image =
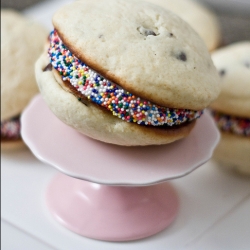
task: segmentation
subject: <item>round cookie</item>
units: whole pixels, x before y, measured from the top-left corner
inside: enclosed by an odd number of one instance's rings
[[[46,55],[42,55],[36,65],[36,76],[41,93],[52,111],[64,122],[91,137],[105,142],[128,146],[137,145],[166,144],[186,136],[191,131],[196,119],[201,115],[203,109],[218,96],[220,89],[218,75],[205,45],[201,39],[188,24],[174,14],[155,5],[146,2],[122,1],[109,0],[104,2],[100,0],[75,2],[62,8],[55,13],[53,20],[55,30],[51,32],[49,54],[53,66],[51,69]]]
[[[38,91],[38,89],[35,81],[34,66],[36,60],[44,49],[44,44],[48,35],[47,31],[38,24],[28,19],[15,11],[6,9],[1,9],[1,149],[10,148],[14,148],[22,144],[20,133],[20,126],[19,115],[31,99]]]
[[[211,107],[216,110],[227,114],[242,117],[246,117],[250,118],[250,41],[242,41],[222,48],[212,53],[212,58],[215,65],[221,77],[221,84],[222,90],[220,94],[218,99],[211,104]]]
[[[219,22],[215,14],[209,9],[201,3],[196,1],[190,0],[148,0],[146,1],[151,2],[160,6],[173,12],[179,16],[191,26],[200,36],[204,41],[209,51],[213,51],[220,45],[221,41],[221,35]],[[139,0],[134,0],[137,1]]]
[[[212,58],[221,76],[222,86],[222,90],[217,100],[211,104],[212,112],[216,122],[221,131],[221,140],[214,153],[214,157],[226,167],[233,169],[244,174],[250,175],[250,96],[250,41],[242,41],[220,49],[212,54]]]

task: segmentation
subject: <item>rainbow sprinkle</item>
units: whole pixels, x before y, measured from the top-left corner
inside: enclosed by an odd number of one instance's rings
[[[224,114],[223,113],[212,110],[211,113],[219,129],[223,131],[228,132],[234,133],[238,135],[246,136],[250,136],[250,119],[237,117]]]
[[[9,119],[10,120],[1,121],[1,139],[19,139],[21,138],[20,131],[20,116]]]
[[[89,100],[103,107],[111,112],[115,116],[127,122],[133,122],[142,125],[151,125],[155,126],[166,125],[170,126],[177,125],[199,118],[202,115],[203,111],[196,111],[184,109],[165,108],[142,99],[128,92],[117,85],[109,81],[86,65],[72,54],[63,43],[55,29],[50,35],[50,47],[48,51],[51,63],[55,69],[59,72],[64,81],[68,81],[81,93]]]

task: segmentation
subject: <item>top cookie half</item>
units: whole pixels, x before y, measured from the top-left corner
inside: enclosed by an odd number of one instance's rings
[[[205,108],[218,96],[220,90],[219,77],[204,43],[194,30],[185,22],[174,14],[150,3],[118,0],[84,0],[75,2],[65,6],[56,12],[53,18],[53,24],[63,42],[73,54],[90,67],[128,91],[154,103],[165,107],[198,110]]]

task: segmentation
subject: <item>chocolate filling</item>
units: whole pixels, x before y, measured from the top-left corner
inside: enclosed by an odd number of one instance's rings
[[[183,109],[177,109],[160,106],[133,94],[127,90],[125,90],[120,86],[109,80],[100,73],[96,71],[77,58],[63,43],[58,35],[56,30],[51,32],[51,41],[48,53],[51,59],[51,64],[63,81],[62,87],[67,91],[75,95],[78,100],[88,106],[89,101],[103,110],[110,112],[113,115],[128,122],[133,122],[143,126],[171,127],[174,126],[178,127],[184,123],[188,124],[193,120],[198,118],[202,114],[202,110],[198,111]],[[185,53],[181,51],[178,55],[180,60],[184,61],[188,58]],[[49,66],[49,65],[43,70],[45,71]]]
[[[89,100],[73,86],[71,84],[69,81],[63,81],[64,87],[65,88],[72,94],[82,103],[86,106],[88,106],[88,102],[90,102],[96,106],[98,108],[102,109],[102,111],[110,115],[112,115],[108,110],[101,106],[90,100]],[[176,125],[170,126],[166,124],[158,126],[148,125],[138,125],[141,126],[152,129],[156,129],[173,130],[177,130],[183,127],[195,122],[197,120],[192,120],[194,121],[188,121],[183,123],[179,125]],[[58,75],[60,74],[55,70]],[[59,82],[58,84],[60,85]]]
[[[50,71],[52,71],[52,64],[50,62],[43,70],[43,72]]]
[[[89,101],[86,96],[85,96],[81,93],[73,86],[71,84],[69,81],[63,81],[64,85],[69,91],[72,94],[78,99],[78,101],[82,102],[85,106],[88,106],[88,103]],[[93,102],[92,103],[101,108],[107,112],[109,112],[106,109],[98,105]]]
[[[20,127],[20,116],[16,116],[8,120],[2,121],[1,122],[1,142],[4,142],[17,141],[21,140]]]
[[[6,142],[12,142],[21,141],[22,140],[21,137],[17,138],[12,138],[2,137],[2,134],[1,136],[1,142],[5,143]]]

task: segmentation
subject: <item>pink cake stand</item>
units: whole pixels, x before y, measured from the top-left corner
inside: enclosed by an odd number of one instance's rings
[[[168,227],[176,217],[178,210],[178,197],[172,186],[165,181],[185,176],[209,160],[215,147],[219,140],[219,134],[210,116],[206,112],[197,122],[190,135],[186,138],[168,145],[140,147],[125,147],[108,144],[94,140],[83,135],[63,123],[52,113],[39,94],[31,102],[24,112],[21,118],[22,129],[21,133],[24,141],[38,159],[57,168],[61,173],[56,176],[49,186],[46,194],[47,204],[55,219],[69,229],[81,235],[91,238],[110,241],[125,241],[143,238],[154,234]]]

